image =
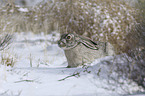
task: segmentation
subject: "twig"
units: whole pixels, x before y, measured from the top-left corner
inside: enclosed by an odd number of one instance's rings
[[[29,80],[25,79],[27,80],[15,81],[14,83],[26,82],[34,82],[34,80]]]
[[[61,79],[57,81],[62,81],[68,79],[68,78],[78,75],[76,76],[81,76],[78,74],[81,74],[77,72],[76,74],[73,74],[62,79]]]

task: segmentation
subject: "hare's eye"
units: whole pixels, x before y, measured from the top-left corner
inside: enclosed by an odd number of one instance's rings
[[[69,40],[71,39],[71,36],[67,36],[66,39]]]

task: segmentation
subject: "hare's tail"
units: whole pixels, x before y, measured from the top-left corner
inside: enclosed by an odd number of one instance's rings
[[[9,34],[6,34],[4,37],[0,38],[0,51],[6,48],[12,41],[13,35]]]

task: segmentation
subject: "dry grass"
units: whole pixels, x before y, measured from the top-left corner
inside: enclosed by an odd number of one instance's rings
[[[14,66],[17,61],[17,60],[16,56],[9,54],[11,53],[5,52],[1,54],[1,60],[0,58],[1,62],[0,62],[2,65],[9,66],[14,67]]]
[[[30,32],[37,33],[41,32],[50,33],[54,30],[56,30],[56,27],[54,27],[50,19],[50,15],[49,11],[50,6],[48,7],[45,6],[45,3],[44,5],[40,4],[38,6],[34,7],[21,7],[17,5],[14,4],[13,0],[9,0],[7,4],[1,5],[2,7],[0,9],[0,18],[1,26],[0,31],[3,32],[13,33],[14,32]],[[44,7],[46,8],[43,8]]]
[[[54,14],[53,18],[56,19],[53,21],[57,21],[59,25],[59,31],[62,33],[70,33],[75,32],[80,35],[84,35],[85,33],[85,36],[89,37],[95,41],[100,41],[109,42],[114,45],[118,53],[124,52],[124,48],[126,36],[128,35],[131,29],[133,29],[136,23],[136,15],[138,11],[134,8],[122,1],[114,0],[67,0],[62,2],[58,0],[55,0],[55,4],[51,10]]]

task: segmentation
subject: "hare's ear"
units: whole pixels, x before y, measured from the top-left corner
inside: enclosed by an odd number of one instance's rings
[[[97,47],[98,44],[91,40],[82,40],[81,43],[88,48],[95,50],[99,50],[99,47]]]

